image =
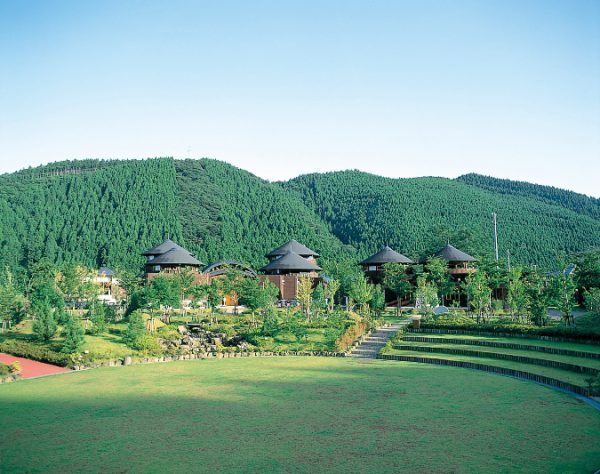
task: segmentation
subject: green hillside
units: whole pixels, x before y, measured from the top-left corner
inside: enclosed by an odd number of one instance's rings
[[[502,179],[476,174],[466,174],[456,179],[462,182],[498,193],[518,196],[529,197],[541,200],[551,204],[556,204],[581,214],[587,215],[600,220],[600,199],[553,187],[533,184],[527,182]]]
[[[257,267],[264,265],[264,252],[291,238],[296,238],[330,259],[363,257],[386,243],[415,258],[428,254],[448,240],[476,255],[491,255],[491,212],[498,212],[500,251],[510,248],[514,262],[553,266],[557,254],[600,247],[600,221],[597,216],[598,200],[560,190],[487,178],[462,177],[457,180],[439,178],[389,179],[355,171],[305,175],[284,183],[271,183],[225,163],[209,159],[179,161],[168,158],[144,160],[111,161],[91,160],[55,163],[0,176],[0,267],[10,266],[18,275],[33,262],[45,257],[56,263],[70,261],[96,267],[102,265],[139,269],[143,261],[140,253],[168,236],[190,249],[205,263],[224,258],[238,259]]]
[[[459,180],[440,178],[391,179],[356,171],[346,171],[301,176],[283,184],[285,188],[297,192],[329,225],[332,232],[344,242],[357,246],[361,255],[370,254],[385,242],[415,259],[430,254],[449,240],[456,245],[477,256],[491,256],[493,252],[493,240],[492,211],[497,213],[500,252],[504,254],[509,248],[513,262],[551,267],[561,253],[579,251],[600,246],[600,220],[590,216],[535,197],[496,192],[467,184]]]
[[[138,269],[144,260],[139,254],[168,236],[186,246],[206,263],[222,258],[235,258],[259,267],[266,263],[263,254],[293,236],[326,255],[349,251],[329,232],[327,227],[296,195],[225,163],[211,160],[176,161],[168,158],[146,160],[62,162],[0,176],[0,268],[8,266],[17,271],[44,257],[58,263],[69,261],[95,266],[105,265]]]

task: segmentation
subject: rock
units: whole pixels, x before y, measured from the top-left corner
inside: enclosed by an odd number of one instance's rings
[[[188,332],[187,328],[183,325],[179,325],[177,329],[179,333],[183,335],[188,333]]]

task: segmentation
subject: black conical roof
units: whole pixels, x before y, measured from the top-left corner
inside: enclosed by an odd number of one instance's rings
[[[157,246],[147,250],[141,254],[145,256],[157,255],[161,255],[174,248],[180,249],[186,252],[188,251],[183,248],[170,239],[166,239],[164,242]]]
[[[199,266],[204,265],[184,249],[178,246],[178,248],[173,248],[159,256],[154,258],[149,264],[152,265],[182,265]]]
[[[476,260],[475,258],[449,244],[437,252],[434,256],[440,258],[449,262],[471,262]]]
[[[318,254],[304,245],[293,239],[292,239],[281,246],[271,251],[265,255],[267,258],[271,258],[284,255],[290,251],[295,253],[303,257],[319,257],[319,254]]]
[[[280,271],[299,271],[308,272],[321,270],[321,267],[292,251],[288,251],[286,254],[275,259],[260,270],[267,272],[279,270]]]
[[[388,246],[384,246],[383,249],[359,263],[362,265],[381,265],[387,263],[396,263],[409,264],[414,263],[411,259],[395,251]]]

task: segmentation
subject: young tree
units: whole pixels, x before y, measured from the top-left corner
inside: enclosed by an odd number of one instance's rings
[[[61,334],[64,339],[63,345],[61,352],[69,354],[80,352],[84,342],[84,337],[85,331],[78,319],[76,321],[72,316],[68,316],[66,323]]]
[[[334,310],[335,300],[335,296],[340,288],[340,281],[335,279],[330,279],[324,286],[324,295],[327,305],[327,312],[330,313]]]
[[[433,314],[433,308],[438,304],[439,300],[436,286],[433,282],[429,281],[425,275],[420,275],[417,279],[416,298],[416,302],[420,309],[421,314],[424,316],[429,316]]]
[[[375,285],[373,293],[371,300],[371,306],[377,315],[380,315],[385,308],[385,292],[383,288],[379,285]]]
[[[253,278],[247,278],[242,282],[242,286],[240,289],[240,297],[241,301],[252,313],[252,325],[256,326],[255,313],[258,312],[267,313],[269,309],[273,307],[277,299],[279,291],[275,285],[268,281],[260,282]]]
[[[575,297],[575,291],[576,287],[572,276],[563,272],[561,272],[552,278],[551,283],[552,300],[561,314],[564,324],[568,326],[574,324],[572,312],[576,304]]]
[[[549,301],[547,288],[544,280],[540,274],[536,272],[532,272],[527,277],[525,281],[526,297],[526,310],[531,320],[538,326],[544,326],[548,320],[548,305]]]
[[[600,288],[591,288],[585,292],[584,297],[586,310],[592,314],[596,315],[600,315]]]
[[[439,299],[439,304],[444,304],[444,298],[454,292],[456,288],[454,283],[452,280],[448,271],[448,265],[446,261],[440,258],[435,257],[431,257],[427,260],[426,267],[428,280],[435,285]]]
[[[129,319],[128,326],[124,334],[124,341],[127,346],[134,348],[136,348],[137,341],[141,338],[146,334],[146,327],[144,319],[140,311],[135,311],[129,315]]]
[[[401,313],[401,300],[405,298],[412,292],[412,287],[404,265],[397,263],[386,263],[383,267],[384,276],[383,279],[383,286],[395,293],[397,297],[396,314]]]
[[[25,299],[23,295],[18,292],[13,282],[13,276],[7,266],[3,281],[0,281],[0,319],[2,322],[2,330],[13,325],[11,324],[17,324],[25,317]]]
[[[106,321],[107,310],[106,305],[97,301],[95,301],[90,304],[88,311],[88,317],[92,324],[92,325],[88,332],[95,335],[105,333],[107,329],[107,319]]]
[[[312,287],[313,283],[312,279],[309,275],[305,274],[300,276],[298,280],[297,295],[298,300],[302,306],[303,311],[307,320],[307,321],[311,322],[311,308],[313,289]]]
[[[480,270],[472,273],[465,279],[465,281],[463,285],[468,297],[470,306],[477,316],[477,322],[479,323],[485,320],[485,314],[489,311],[491,304],[491,294],[492,290],[489,286],[487,275],[484,271]]]
[[[57,323],[54,317],[55,310],[48,304],[41,304],[36,306],[35,310],[36,312],[36,318],[33,323],[32,329],[35,336],[40,340],[47,343],[56,334],[57,328]]]
[[[520,322],[522,313],[527,308],[527,292],[526,286],[523,280],[522,270],[518,268],[513,268],[508,272],[506,285],[507,287],[507,303],[510,309],[511,320],[515,320],[515,314]]]
[[[353,280],[350,287],[350,292],[349,296],[359,305],[359,313],[361,314],[369,312],[369,303],[372,299],[374,290],[374,286],[368,283],[367,279],[362,275]]]

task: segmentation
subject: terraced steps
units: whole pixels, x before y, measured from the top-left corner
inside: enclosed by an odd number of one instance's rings
[[[353,348],[349,357],[369,359],[376,359],[382,348],[386,345],[387,341],[397,333],[401,328],[409,323],[407,320],[399,323],[393,324],[387,327],[378,328],[372,332],[369,336],[365,337],[359,345]]]

